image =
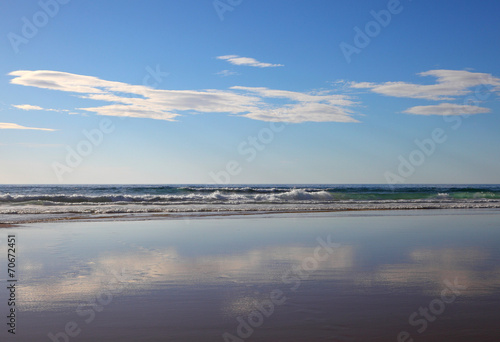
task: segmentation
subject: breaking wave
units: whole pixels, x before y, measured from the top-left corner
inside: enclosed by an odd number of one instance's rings
[[[0,190],[0,223],[33,221],[33,217],[43,217],[52,215],[174,213],[219,212],[223,211],[238,212],[265,211],[269,212],[286,211],[353,210],[406,209],[500,208],[500,186],[496,185],[419,185],[391,187],[387,185],[241,185],[227,186],[205,185],[139,185],[31,186],[15,186],[1,185]]]

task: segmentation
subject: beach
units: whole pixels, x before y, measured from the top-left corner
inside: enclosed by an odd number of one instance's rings
[[[7,0],[0,13],[0,31],[3,35],[0,95],[0,342],[493,342],[500,342],[500,53],[498,46],[500,1],[417,1],[407,0],[357,1],[169,0],[131,1]]]
[[[9,326],[4,324],[0,334],[1,341],[392,341],[497,341],[500,337],[498,326],[500,298],[500,229],[500,211],[496,209],[440,210],[359,211],[324,213],[287,213],[199,217],[193,216],[141,221],[52,222],[20,225],[1,229],[0,254],[7,256],[7,236],[16,236],[15,335],[8,332]],[[0,293],[0,312],[5,317],[10,314],[7,269],[7,257],[0,259],[3,289]]]

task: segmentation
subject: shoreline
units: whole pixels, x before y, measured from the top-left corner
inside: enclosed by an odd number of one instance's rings
[[[215,218],[260,217],[266,217],[278,215],[294,215],[303,216],[307,214],[364,213],[364,212],[371,213],[378,212],[385,213],[392,212],[396,213],[407,212],[421,213],[428,212],[437,212],[452,211],[455,215],[458,211],[462,214],[470,214],[479,212],[499,212],[500,208],[386,208],[364,208],[360,209],[352,208],[347,209],[337,209],[299,210],[295,211],[291,210],[275,211],[228,211],[169,213],[164,213],[156,214],[152,213],[144,214],[133,213],[127,214],[111,214],[107,215],[103,214],[94,214],[75,216],[68,216],[56,218],[49,218],[37,220],[29,220],[10,223],[0,223],[0,228],[14,228],[29,224],[57,223],[78,222],[131,222],[171,220],[187,220],[196,219]]]

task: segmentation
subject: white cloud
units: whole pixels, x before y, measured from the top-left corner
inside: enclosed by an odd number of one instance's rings
[[[21,105],[11,105],[14,107],[18,109],[30,111],[28,110],[44,110],[44,108],[34,105],[25,104]]]
[[[366,88],[376,93],[388,96],[399,97],[433,100],[451,100],[459,96],[463,96],[472,93],[471,87],[482,86],[487,87],[489,91],[500,92],[500,79],[492,76],[491,74],[481,73],[475,73],[463,70],[431,70],[417,74],[420,76],[433,76],[437,78],[437,83],[428,85],[417,84],[402,82],[384,82],[386,83],[355,82],[351,83],[351,88]]]
[[[220,56],[216,57],[217,59],[226,60],[230,63],[234,65],[237,65],[250,66],[263,68],[268,67],[280,67],[285,65],[279,64],[263,63],[256,60],[256,59],[248,57],[241,57],[237,55],[226,55],[224,56]]]
[[[19,109],[28,111],[32,110],[43,111],[64,112],[66,112],[70,114],[79,114],[77,113],[71,112],[70,110],[62,109],[57,109],[45,108],[35,105],[24,104],[22,105],[12,105],[12,107]]]
[[[243,116],[257,120],[268,121],[298,123],[307,121],[322,122],[360,122],[352,117],[353,112],[348,108],[357,104],[344,95],[324,93],[303,93],[280,90],[275,90],[262,87],[247,87],[235,86],[230,89],[241,90],[254,93],[261,97],[285,99],[294,102],[275,110],[255,110]]]
[[[350,87],[356,89],[370,89],[372,92],[388,96],[430,100],[437,101],[445,101],[456,100],[460,96],[467,96],[464,100],[464,104],[442,103],[438,105],[417,106],[406,109],[403,113],[422,115],[455,115],[489,113],[490,109],[469,104],[475,104],[485,100],[492,94],[500,92],[500,79],[486,73],[478,73],[462,70],[431,70],[417,74],[420,76],[432,76],[438,79],[435,84],[425,85],[402,82],[387,82],[383,83],[361,82],[351,82]]]
[[[237,72],[229,70],[223,70],[221,71],[216,73],[216,75],[219,75],[224,77],[236,75],[240,75]]]
[[[491,110],[488,108],[481,107],[468,105],[462,105],[447,103],[442,103],[438,105],[418,106],[412,107],[404,111],[404,113],[420,115],[444,115],[442,116],[451,115],[476,114],[485,113],[489,113]]]
[[[285,108],[278,110],[258,110],[242,115],[255,120],[279,122],[299,123],[308,121],[313,122],[359,122],[359,121],[351,117],[350,112],[343,108],[315,102],[313,103],[303,103],[295,105],[291,105]]]
[[[173,121],[177,117],[184,114],[201,113],[225,113],[242,116],[258,120],[271,121],[302,122],[308,121],[327,122],[358,122],[351,117],[354,113],[348,108],[357,105],[347,96],[327,92],[315,93],[304,93],[264,88],[238,87],[233,87],[229,90],[167,90],[155,89],[145,86],[130,85],[125,83],[102,80],[96,77],[47,70],[33,71],[19,70],[8,74],[16,77],[10,81],[14,84],[77,93],[80,98],[108,102],[112,104],[102,106],[79,108],[78,109],[93,112],[99,115],[142,118]],[[279,104],[274,103],[268,99],[280,99]]]
[[[28,127],[23,126],[13,123],[0,123],[0,129],[9,129],[28,130],[34,130],[51,131],[55,131],[55,129],[40,128]]]
[[[330,105],[345,106],[351,106],[355,105],[355,102],[351,101],[349,97],[345,95],[335,94],[331,94],[327,91],[314,93],[305,93],[282,90],[271,89],[264,87],[252,87],[234,86],[230,89],[243,90],[249,92],[254,93],[262,97],[271,98],[280,98],[292,100],[298,102],[322,102]]]

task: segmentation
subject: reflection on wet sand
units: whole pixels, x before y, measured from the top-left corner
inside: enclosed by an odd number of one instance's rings
[[[285,270],[300,266],[304,260],[314,255],[315,247],[278,246],[251,250],[241,254],[219,255],[192,257],[183,257],[172,247],[162,249],[149,249],[142,246],[133,245],[128,252],[111,253],[107,252],[92,261],[82,264],[80,273],[73,269],[69,271],[61,270],[60,274],[47,278],[45,283],[41,281],[34,284],[23,285],[25,302],[19,303],[25,309],[41,310],[58,305],[65,305],[66,300],[81,301],[93,296],[114,279],[114,273],[125,274],[127,279],[125,287],[129,294],[146,289],[160,289],[171,284],[206,284],[230,282],[235,283],[274,283],[279,282]],[[349,269],[352,265],[354,252],[352,246],[339,246],[333,250],[327,260],[319,261],[314,270],[326,277],[328,271]],[[30,272],[33,268],[28,260],[23,271],[25,278],[32,278]]]
[[[143,246],[136,246],[128,252],[107,253],[83,265],[80,271],[74,270],[47,278],[47,284],[42,281],[22,286],[23,300],[19,305],[24,309],[42,310],[69,301],[82,301],[94,295],[114,279],[113,274],[117,272],[123,273],[127,279],[125,287],[129,294],[146,289],[160,289],[170,284],[206,284],[230,282],[235,283],[282,283],[287,271],[298,267],[308,258],[314,255],[315,247],[278,246],[252,250],[241,254],[183,257],[172,246],[164,249],[148,249]],[[500,284],[500,268],[485,268],[489,261],[487,252],[478,248],[464,248],[418,249],[408,252],[412,262],[401,264],[384,264],[369,272],[358,271],[355,267],[356,251],[353,245],[336,247],[329,258],[318,263],[309,279],[355,279],[357,283],[365,286],[374,284],[400,287],[418,285],[429,294],[441,290],[444,279],[455,280],[467,287],[464,295],[474,295],[489,294],[499,290]],[[40,262],[26,260],[22,271],[26,278],[31,278],[30,271],[40,269]],[[249,301],[243,298],[237,302]]]
[[[78,341],[135,341],[148,338],[152,341],[224,341],[230,336],[244,340],[273,341],[282,340],[307,341],[380,341],[395,340],[400,332],[408,332],[415,340],[438,341],[451,338],[456,341],[473,336],[476,342],[499,336],[493,332],[500,317],[496,309],[500,303],[500,259],[498,249],[500,234],[497,229],[470,232],[469,227],[482,222],[486,228],[498,223],[499,215],[463,215],[457,218],[422,216],[334,217],[290,219],[246,219],[196,220],[187,225],[176,221],[131,223],[63,224],[55,228],[35,225],[18,232],[22,255],[19,264],[20,277],[18,306],[28,330],[19,329],[18,341],[46,340],[49,333],[63,332],[66,322],[75,321],[81,330]],[[460,285],[461,292],[422,334],[408,321],[412,314],[440,298],[447,282]],[[418,229],[420,223],[431,228],[434,235],[430,244],[427,235]],[[243,339],[238,334],[244,324],[253,332]],[[445,229],[442,221],[453,221],[454,235]],[[0,292],[0,303],[5,302],[4,293]]]
[[[470,296],[492,294],[500,289],[500,267],[491,267],[491,261],[489,253],[479,248],[443,248],[441,249],[417,249],[409,252],[412,263],[384,265],[380,266],[373,279],[381,282],[399,286],[420,285],[430,294],[434,293],[441,290],[445,280],[455,280],[468,289],[461,294]]]

